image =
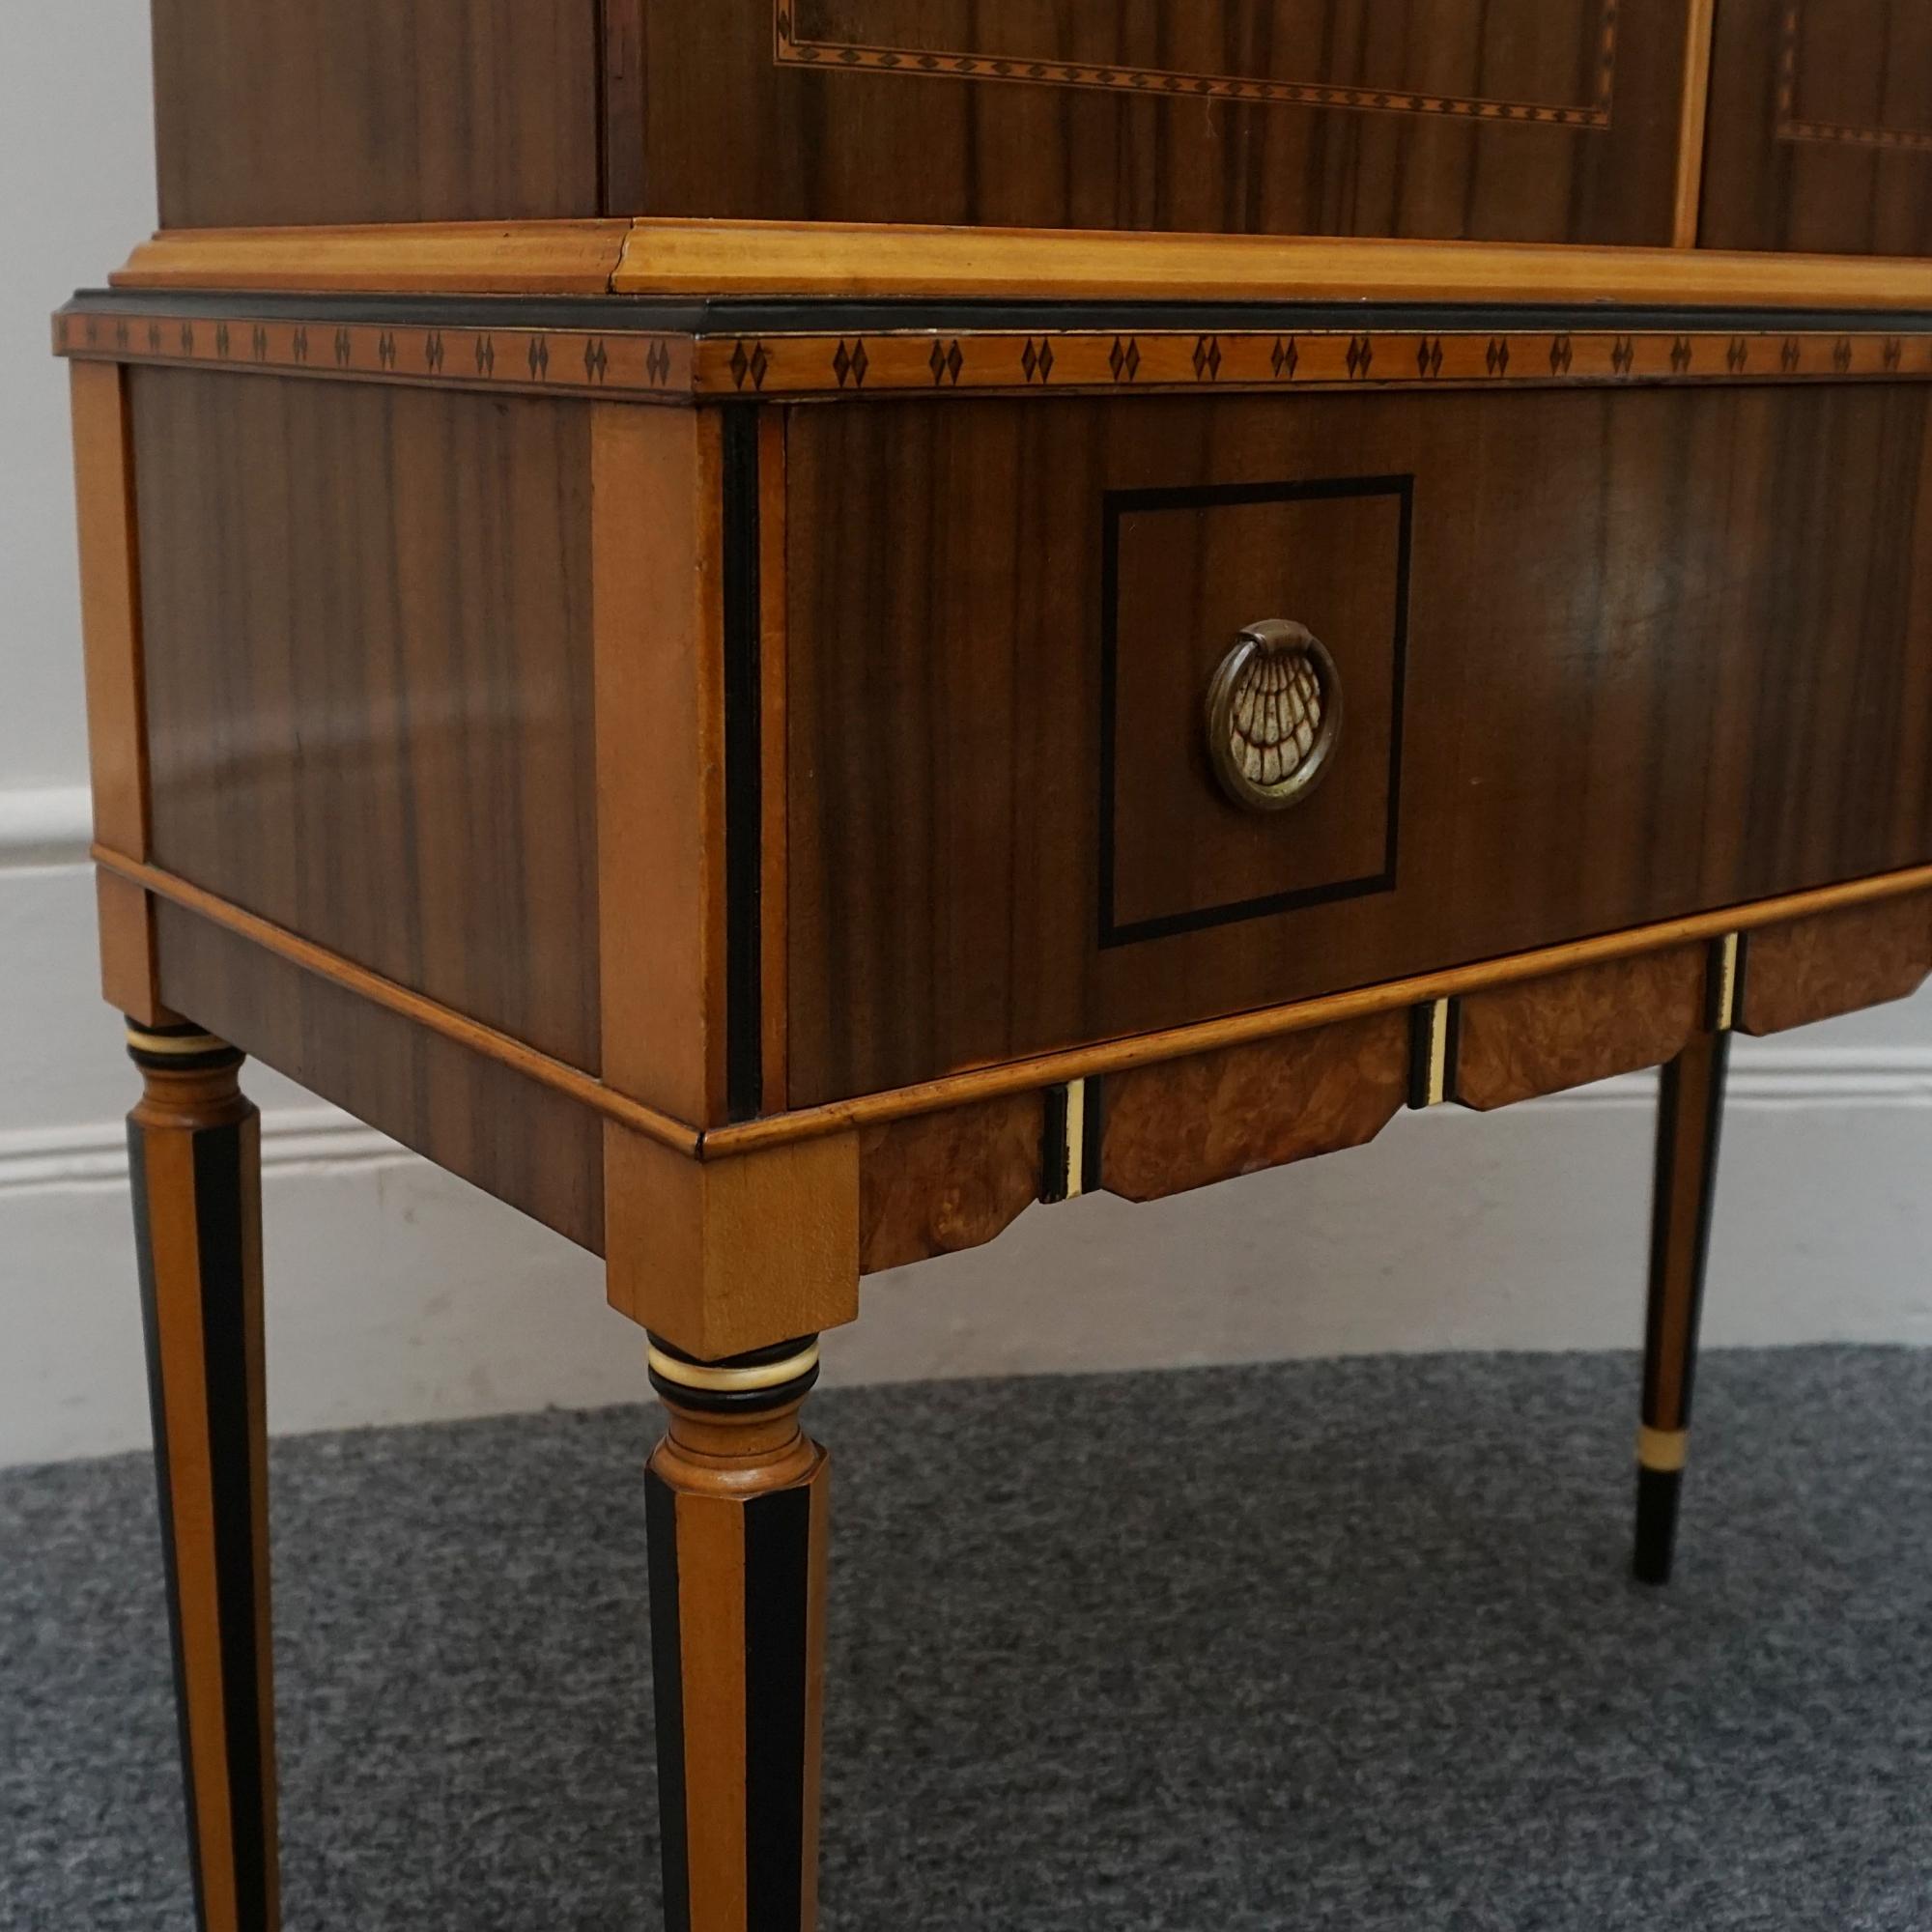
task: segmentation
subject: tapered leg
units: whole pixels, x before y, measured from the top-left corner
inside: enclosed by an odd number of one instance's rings
[[[199,1924],[204,1932],[273,1932],[279,1918],[269,1579],[261,1280],[259,1118],[237,1085],[242,1054],[191,1027],[148,1031],[129,1025],[129,1050],[145,1080],[144,1096],[129,1116],[129,1151],[191,1858]]]
[[[1730,1034],[1721,1030],[1701,1035],[1663,1071],[1661,1086],[1651,1262],[1639,1446],[1634,1574],[1644,1583],[1663,1584],[1671,1574],[1690,1420],[1719,1151]]]
[[[652,1340],[651,1380],[670,1411],[669,1431],[649,1463],[647,1499],[653,1662],[656,1699],[667,1932],[807,1932],[815,1925],[828,1459],[800,1430],[799,1408],[817,1376],[817,1344],[810,1338],[707,1368]]]

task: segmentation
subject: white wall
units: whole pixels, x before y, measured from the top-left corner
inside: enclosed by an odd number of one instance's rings
[[[119,1122],[135,1082],[95,987],[64,372],[46,355],[48,311],[71,287],[99,281],[153,221],[144,0],[42,0],[14,29],[0,78],[0,216],[10,272],[0,283],[0,1465],[137,1446],[147,1425]],[[829,1344],[835,1379],[1075,1369],[1393,1349],[1629,1347],[1639,1334],[1652,1081],[1612,1085],[1487,1120],[1447,1111],[1400,1121],[1375,1148],[1144,1209],[1099,1198],[1033,1213],[993,1247],[869,1284],[865,1321]],[[595,1263],[269,1075],[249,1079],[265,1110],[271,1416],[287,1430],[636,1399],[643,1387],[639,1336],[605,1308]],[[1740,1042],[1707,1330],[1715,1343],[1932,1339],[1926,1247],[1932,1229],[1932,996],[1777,1043]]]

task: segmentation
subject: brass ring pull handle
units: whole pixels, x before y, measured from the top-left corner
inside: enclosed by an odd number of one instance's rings
[[[1209,759],[1226,793],[1237,805],[1255,811],[1279,811],[1305,799],[1329,768],[1339,742],[1343,720],[1343,694],[1337,667],[1325,646],[1299,623],[1270,618],[1245,626],[1215,673],[1206,701]]]

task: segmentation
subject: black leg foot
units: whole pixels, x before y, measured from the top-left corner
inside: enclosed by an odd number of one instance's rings
[[[1661,1586],[1669,1582],[1672,1574],[1683,1475],[1682,1468],[1659,1469],[1639,1464],[1634,1570],[1636,1580],[1647,1585]]]

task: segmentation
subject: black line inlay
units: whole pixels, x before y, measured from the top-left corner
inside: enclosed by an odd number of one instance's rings
[[[747,1923],[752,1932],[792,1932],[801,1922],[804,1881],[811,1491],[798,1487],[755,1498],[745,1507],[746,1755]]]
[[[1098,1075],[1089,1077],[1085,1082],[1082,1145],[1082,1193],[1103,1192],[1104,1179],[1102,1169],[1104,1135],[1105,1081]]]
[[[1067,1141],[1068,1091],[1065,1085],[1049,1088],[1043,1095],[1040,1201],[1044,1204],[1058,1204],[1066,1201],[1070,1182]]]
[[[646,1544],[666,1932],[691,1932],[684,1724],[675,1492],[653,1469],[646,1474]]]
[[[1412,1109],[1425,1109],[1432,1103],[1432,1067],[1435,1003],[1431,1000],[1411,1009],[1409,1026],[1409,1080],[1407,1104]]]
[[[763,1087],[761,952],[762,738],[760,714],[759,431],[755,408],[731,408],[724,411],[723,487],[726,927],[726,1099],[729,1120],[753,1119],[761,1111]]]

